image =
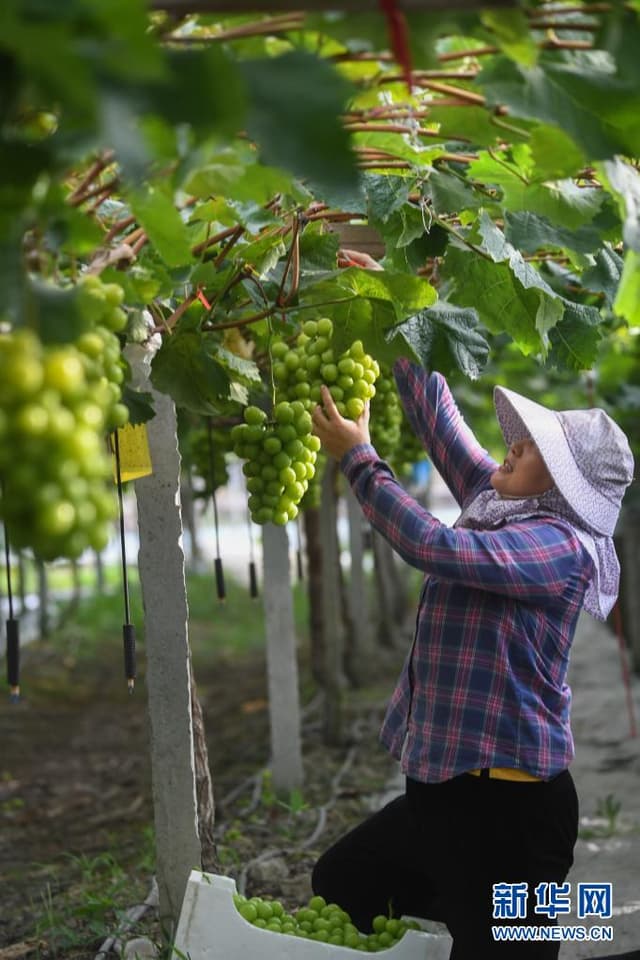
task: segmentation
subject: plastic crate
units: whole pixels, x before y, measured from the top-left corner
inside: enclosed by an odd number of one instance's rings
[[[363,957],[362,951],[266,930],[252,925],[243,918],[236,908],[233,898],[237,891],[234,878],[192,870],[188,882],[175,939],[172,960],[259,960],[335,960]],[[409,929],[397,944],[374,954],[382,960],[448,960],[451,948],[450,936]]]

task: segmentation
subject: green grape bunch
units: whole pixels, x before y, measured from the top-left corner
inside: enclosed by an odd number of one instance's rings
[[[20,330],[0,336],[0,514],[7,526],[10,542],[17,548],[29,547],[42,560],[52,560],[59,556],[78,557],[86,548],[103,549],[109,539],[110,525],[116,513],[115,494],[107,490],[108,480],[113,485],[111,462],[104,436],[106,416],[103,398],[97,397],[87,377],[81,354],[73,344],[44,346],[32,331]]]
[[[31,548],[39,559],[76,558],[87,548],[101,550],[106,546],[117,511],[111,459],[105,435],[128,422],[128,409],[121,401],[121,386],[126,375],[118,335],[126,323],[126,315],[121,306],[124,294],[119,284],[102,282],[99,277],[90,275],[79,281],[77,293],[83,328],[75,341],[62,344],[43,344],[32,330],[21,330],[0,334],[0,516],[6,523],[10,541],[16,548]]]
[[[323,897],[318,895],[312,896],[305,907],[300,908],[293,913],[287,912],[280,901],[254,897],[248,898],[240,894],[234,894],[234,903],[237,910],[246,921],[259,928],[276,933],[280,933],[371,953],[387,949],[398,943],[409,929],[421,929],[416,920],[405,920],[379,915],[373,918],[371,934],[361,933],[352,922],[349,914],[334,903],[327,903]]]
[[[79,306],[87,327],[74,344],[81,355],[87,380],[93,391],[96,402],[104,412],[104,429],[110,431],[124,425],[128,420],[128,409],[121,402],[121,386],[125,377],[125,367],[121,355],[121,347],[117,334],[123,330],[127,322],[127,315],[120,305],[123,301],[124,291],[117,283],[103,283],[97,275],[86,275],[78,286]]]
[[[389,458],[389,462],[395,474],[401,478],[407,478],[410,474],[414,464],[427,459],[427,453],[420,440],[416,435],[402,407],[402,414],[400,428],[400,438],[395,450]]]
[[[370,433],[372,442],[381,458],[390,461],[396,454],[401,440],[402,432],[403,409],[390,367],[381,365],[379,378],[376,383],[376,395],[371,402],[370,413]]]
[[[181,450],[185,464],[191,467],[193,473],[203,481],[203,488],[195,495],[202,498],[208,498],[219,488],[227,485],[229,478],[227,462],[227,455],[231,450],[230,434],[227,430],[212,428],[210,435],[208,428],[191,428],[187,433]]]
[[[244,409],[244,422],[233,427],[231,437],[235,454],[245,462],[242,467],[249,495],[248,502],[251,519],[258,524],[272,523],[282,525],[296,518],[299,505],[315,472],[316,455],[320,447],[320,440],[311,433],[312,418],[300,400],[291,402],[285,401],[278,402],[273,411],[273,420],[268,419],[266,413],[253,404]]]
[[[313,477],[309,482],[307,489],[299,505],[299,510],[302,511],[320,508],[322,496],[322,479],[327,460],[327,456],[320,449],[317,454],[315,466],[315,473]]]
[[[308,411],[321,401],[320,385],[326,384],[341,415],[350,419],[357,420],[364,410],[366,400],[375,396],[376,389],[375,384],[380,372],[378,363],[366,353],[361,340],[355,340],[347,350],[337,355],[331,344],[333,324],[330,318],[324,317],[317,320],[308,320],[303,323],[294,346],[290,346],[283,340],[276,341],[270,349],[273,360],[273,375],[278,395],[291,401],[299,400]]]

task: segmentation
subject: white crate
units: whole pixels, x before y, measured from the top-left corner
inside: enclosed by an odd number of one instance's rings
[[[234,878],[192,870],[190,875],[176,933],[172,960],[270,960],[337,960],[363,956],[362,951],[262,929],[247,922],[236,909],[233,898],[237,891]],[[382,960],[448,960],[451,948],[451,937],[409,929],[397,944],[374,954]]]

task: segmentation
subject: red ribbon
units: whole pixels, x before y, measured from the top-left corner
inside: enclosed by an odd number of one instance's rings
[[[200,301],[207,311],[209,311],[212,309],[211,305],[202,291],[203,290],[198,290],[197,295],[197,299]]]
[[[399,9],[397,0],[379,0],[381,8],[387,20],[392,51],[402,70],[410,94],[412,89],[411,78],[412,65],[407,22],[404,13]]]

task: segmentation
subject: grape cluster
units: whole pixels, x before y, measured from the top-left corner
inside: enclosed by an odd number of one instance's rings
[[[320,507],[322,495],[322,479],[327,460],[327,456],[320,449],[317,454],[314,477],[310,481],[301,503],[299,505],[300,510],[316,509]]]
[[[16,548],[30,547],[41,560],[79,556],[86,548],[103,549],[109,539],[110,525],[116,513],[111,463],[104,434],[127,422],[128,410],[120,401],[124,371],[116,331],[123,328],[127,318],[120,306],[124,293],[118,284],[103,284],[98,277],[88,276],[78,284],[78,302],[84,328],[74,343],[44,345],[31,330],[19,330],[0,335],[0,479],[2,483],[0,514],[7,524],[10,540]]]
[[[373,931],[370,935],[360,932],[351,921],[349,914],[334,903],[327,904],[324,898],[316,895],[310,898],[307,906],[299,909],[294,913],[287,913],[278,900],[267,900],[256,897],[247,898],[239,894],[234,894],[234,901],[236,908],[245,920],[255,926],[270,931],[352,948],[364,952],[375,952],[389,948],[398,942],[409,929],[421,929],[416,921],[406,921],[379,915],[373,919]]]
[[[389,458],[389,462],[395,474],[402,479],[410,476],[413,465],[428,458],[427,453],[421,442],[415,433],[403,409],[400,427],[400,439],[395,451]]]
[[[231,437],[235,454],[246,462],[242,465],[249,497],[248,502],[251,519],[258,524],[271,522],[282,526],[297,516],[299,505],[315,472],[315,462],[321,441],[311,433],[312,418],[300,400],[292,402],[282,401],[276,404],[273,413],[273,420],[268,420],[266,413],[258,407],[252,405],[245,408],[244,422],[233,427]]]
[[[364,410],[365,401],[376,394],[375,382],[379,374],[379,367],[376,361],[365,352],[362,341],[356,339],[347,350],[337,356],[331,345],[333,322],[325,317],[317,320],[308,320],[303,323],[294,347],[281,340],[272,345],[273,373],[277,389],[280,395],[289,400],[300,400],[308,411],[321,401],[320,386],[326,384],[342,416],[356,420]]]
[[[227,454],[230,450],[230,436],[228,430],[212,428],[210,439],[208,428],[190,427],[180,442],[181,455],[184,465],[203,481],[203,489],[196,495],[203,498],[209,498],[218,488],[227,485],[229,478],[227,463]]]
[[[79,284],[78,292],[80,309],[87,326],[86,330],[80,335],[75,344],[81,355],[87,381],[97,404],[104,412],[104,430],[110,431],[125,424],[128,420],[128,409],[121,402],[121,385],[124,379],[124,366],[121,356],[120,342],[116,334],[123,330],[128,319],[121,305],[125,291],[116,283],[103,283],[97,275],[86,275]]]
[[[86,548],[103,549],[109,538],[109,525],[115,514],[116,502],[113,493],[106,490],[106,480],[111,477],[111,464],[103,436],[106,412],[89,386],[80,353],[73,345],[45,347],[31,331],[22,330],[0,336],[0,477],[2,481],[0,512],[7,525],[10,541],[17,548],[29,547],[44,561],[61,556],[76,557]]]
[[[389,461],[396,453],[400,444],[403,413],[400,399],[391,370],[387,365],[382,365],[379,378],[376,383],[376,395],[371,404],[370,434],[372,442],[381,458]]]

